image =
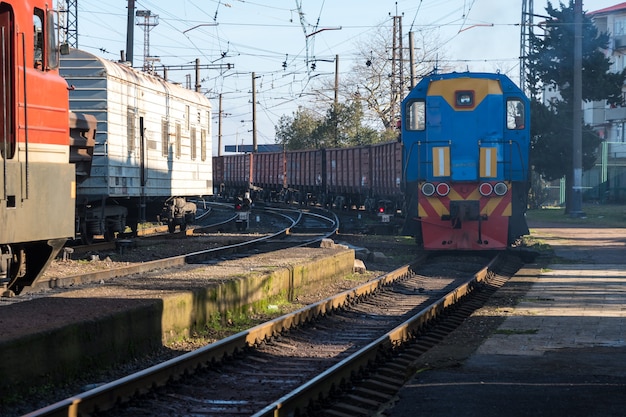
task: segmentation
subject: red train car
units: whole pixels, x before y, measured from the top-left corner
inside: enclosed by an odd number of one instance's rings
[[[395,141],[380,144],[372,145],[370,149],[371,165],[371,171],[370,188],[372,198],[378,212],[391,212],[403,209],[404,197],[402,186],[402,143]]]
[[[252,154],[237,154],[224,157],[223,170],[223,183],[227,190],[233,190],[233,192],[239,195],[250,190],[253,180],[252,181],[253,163]]]
[[[0,125],[2,136],[0,143],[0,180],[2,184],[0,195],[0,280],[4,295],[19,294],[24,288],[32,285],[37,281],[68,238],[74,236],[74,216],[76,192],[76,168],[74,164],[92,158],[87,146],[79,152],[71,152],[73,143],[82,148],[80,137],[75,144],[70,137],[70,119],[67,82],[59,75],[58,67],[60,50],[55,38],[54,6],[52,0],[5,0],[0,3],[0,23],[2,50],[0,57],[0,87],[3,103]],[[74,118],[74,128],[92,130],[88,123],[83,123]],[[81,179],[85,175],[81,166]]]
[[[324,154],[323,150],[303,150],[301,151],[292,151],[286,153],[286,162],[285,169],[287,193],[291,200],[303,203],[315,201],[320,203],[325,204]]]
[[[227,197],[243,196],[246,192],[250,192],[253,200],[296,202],[303,204],[308,203],[317,203],[338,208],[360,208],[364,206],[371,211],[391,214],[403,208],[403,195],[401,186],[402,170],[402,145],[397,141],[378,144],[354,147],[247,154],[227,155],[214,160],[214,184],[221,185],[221,194]]]
[[[326,169],[325,173],[326,183],[326,190],[336,207],[346,208],[354,206],[360,207],[369,194],[369,188],[371,184],[372,166],[370,146],[360,146],[359,147],[328,149],[326,151]]]
[[[277,201],[286,187],[287,182],[285,172],[286,168],[285,163],[285,152],[269,152],[267,153],[257,153],[252,155],[253,168],[252,179],[252,188],[263,200],[270,201]]]

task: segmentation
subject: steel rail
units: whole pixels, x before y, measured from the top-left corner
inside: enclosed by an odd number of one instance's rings
[[[279,237],[288,235],[293,227],[303,218],[300,216],[295,219],[287,215],[276,212],[275,214],[284,217],[290,224],[286,227],[274,233],[254,239],[238,243],[176,256],[129,265],[106,270],[84,273],[63,277],[55,277],[37,283],[33,286],[28,288],[28,291],[40,291],[53,288],[67,287],[105,280],[123,276],[147,272],[159,269],[171,268],[188,264],[201,263],[220,255],[240,252],[248,248],[255,247],[262,243]]]
[[[494,264],[501,262],[500,255],[463,284],[453,290],[403,323],[333,366],[323,373],[274,402],[252,416],[253,417],[275,417],[301,415],[306,415],[305,410],[313,400],[328,397],[334,388],[360,374],[376,361],[381,351],[395,348],[413,339],[416,334],[427,325],[444,314],[450,306],[454,305],[461,299],[472,292],[493,273]]]
[[[152,388],[165,385],[168,381],[177,379],[182,375],[210,365],[245,349],[268,340],[281,332],[305,323],[319,316],[324,315],[348,305],[358,299],[366,296],[389,284],[406,276],[414,266],[424,260],[425,256],[412,264],[401,267],[378,278],[341,293],[231,336],[209,345],[133,374],[32,412],[22,417],[70,417],[85,416],[97,410],[107,410],[137,394],[146,392]]]

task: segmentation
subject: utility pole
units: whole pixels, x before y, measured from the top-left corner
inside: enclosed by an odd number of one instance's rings
[[[408,37],[409,35],[409,49],[410,71],[410,85],[411,91],[415,87],[416,83],[416,66],[414,48],[414,32],[409,32]]]
[[[134,50],[133,46],[134,42],[134,26],[135,4],[135,0],[128,0],[127,23],[126,51],[126,55],[125,60],[132,65],[134,57]]]
[[[569,213],[570,217],[580,218],[585,216],[582,210],[582,111],[581,107],[582,103],[582,0],[574,0],[574,58],[573,103],[573,178],[572,191],[570,195],[572,201],[571,202]]]
[[[252,72],[252,127],[253,149],[253,153],[257,153],[258,151],[257,137],[256,118],[256,79],[255,72]]]
[[[403,94],[403,57],[402,34],[402,16],[393,16],[393,36],[392,59],[391,92],[391,99],[390,103],[391,109],[391,123],[399,121],[400,117],[399,115],[400,111],[399,106],[400,98]]]
[[[150,10],[138,10],[135,15],[139,18],[143,17],[143,21],[138,21],[137,25],[142,27],[144,31],[144,46],[143,69],[144,71],[149,72],[153,71],[154,67],[154,62],[158,62],[160,60],[157,58],[152,58],[149,51],[150,49],[149,33],[154,27],[158,25],[158,15],[152,14]]]
[[[218,155],[216,156],[221,156],[222,140],[222,118],[223,114],[222,107],[222,94],[220,93],[218,97],[219,97],[218,118]]]
[[[533,6],[534,0],[523,0],[521,17],[520,44],[520,74],[519,87],[525,92],[527,96],[530,94],[530,89],[527,71],[528,71],[527,63],[527,59],[531,51],[530,50],[531,46],[530,44],[534,26],[533,23],[534,13]]]
[[[77,29],[78,25],[77,0],[59,0],[59,28],[61,29],[60,34],[60,44],[66,44],[71,47],[78,48],[78,31]]]

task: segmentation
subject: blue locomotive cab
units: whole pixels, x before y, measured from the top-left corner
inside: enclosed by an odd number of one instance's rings
[[[420,242],[434,249],[501,249],[528,232],[524,216],[529,180],[528,161],[530,137],[529,130],[529,102],[521,90],[505,75],[485,73],[452,73],[425,77],[404,99],[402,109],[403,173],[408,212],[406,232],[414,234]],[[498,228],[508,229],[508,237],[494,231]],[[447,230],[460,230],[446,237]]]

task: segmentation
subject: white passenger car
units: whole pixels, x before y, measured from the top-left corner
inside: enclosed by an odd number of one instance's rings
[[[153,221],[169,197],[201,197],[213,194],[212,173],[211,106],[207,96],[167,81],[159,77],[133,69],[127,64],[110,61],[80,50],[74,49],[61,60],[61,72],[70,87],[70,110],[95,115],[98,125],[91,174],[77,189],[77,229],[88,237],[103,235],[109,237],[124,230],[126,223],[134,230],[138,221]],[[119,210],[113,210],[114,218],[106,214],[113,205],[123,206],[128,210],[125,220]]]

